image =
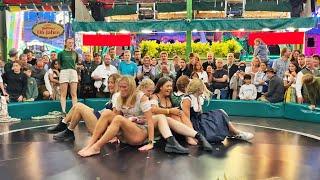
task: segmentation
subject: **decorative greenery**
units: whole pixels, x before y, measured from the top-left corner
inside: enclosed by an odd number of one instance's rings
[[[213,42],[211,46],[209,43],[192,43],[192,51],[195,53],[199,54],[200,57],[206,57],[206,53],[210,51],[214,53],[216,57],[226,57],[227,54],[231,52],[235,53],[239,53],[240,52],[242,48],[241,44],[237,41],[233,39],[222,42]],[[162,41],[159,45],[156,41],[142,41],[139,45],[140,48],[142,52],[142,55],[148,55],[152,57],[159,57],[160,51],[164,51],[168,52],[169,56],[169,57],[173,57],[175,55],[184,56],[185,54],[186,47],[186,43],[177,42],[170,44],[172,43],[162,43]]]

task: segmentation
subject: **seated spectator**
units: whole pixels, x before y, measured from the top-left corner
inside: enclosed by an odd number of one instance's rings
[[[254,57],[258,57],[261,61],[261,62],[265,62],[268,63],[268,57],[269,51],[267,46],[260,38],[256,38],[254,41],[254,51],[253,55]]]
[[[32,77],[34,77],[37,83],[38,89],[39,94],[38,99],[49,99],[50,95],[49,91],[46,88],[44,80],[44,76],[46,72],[44,69],[44,64],[42,58],[41,58],[37,60],[35,65],[31,67],[32,73]]]
[[[12,71],[12,67],[14,62],[18,62],[18,51],[14,48],[12,48],[9,52],[8,54],[9,56],[8,62],[5,64],[4,68],[4,72],[6,73]]]
[[[50,61],[53,62],[57,60],[58,56],[57,57],[57,52],[55,51],[51,51],[50,56]]]
[[[22,72],[21,71],[21,67],[19,63],[15,62],[14,62],[12,67],[12,71],[6,72],[8,73],[3,74],[3,80],[6,85],[7,85],[6,88],[7,92],[9,95],[10,101],[15,102],[22,102],[24,97],[26,97],[27,83],[27,76]]]
[[[287,89],[291,86],[295,87],[293,86],[295,85],[298,71],[298,69],[297,65],[291,62],[289,65],[289,67],[288,71],[285,72],[285,75],[283,79],[284,83],[285,90],[286,89]]]
[[[210,66],[207,66],[206,70],[208,77],[208,83],[206,85],[208,90],[209,89],[211,91],[212,91],[211,86],[212,88],[213,76],[213,71],[214,73],[212,66],[208,65]]]
[[[37,83],[35,79],[36,78],[31,77],[32,73],[31,69],[29,68],[25,69],[24,68],[24,72],[27,77],[27,86],[26,95],[23,100],[24,101],[33,101],[38,98],[38,90]]]
[[[155,79],[155,67],[151,66],[151,61],[150,57],[146,55],[145,57],[144,55],[143,61],[143,65],[139,66],[138,69],[137,75],[137,79],[139,83],[144,79],[148,78],[152,80],[153,82]]]
[[[245,75],[246,66],[245,62],[241,61],[238,66],[238,70],[231,78],[229,84],[229,88],[230,88],[229,92],[232,93],[231,99],[232,98],[234,100],[238,98],[240,89],[243,84],[244,75]]]
[[[313,60],[314,68],[318,70],[320,69],[320,56],[318,55],[314,55],[312,56]]]
[[[139,66],[143,65],[141,55],[141,51],[138,49],[137,48],[134,52],[133,57],[132,56],[131,61],[137,64],[137,66]]]
[[[292,62],[296,64],[298,63],[299,54],[300,56],[301,52],[298,50],[293,50],[290,56],[290,62]]]
[[[4,74],[5,70],[4,72],[4,67],[5,65],[4,61],[0,58],[0,75]]]
[[[259,98],[263,95],[262,94],[267,92],[268,88],[268,81],[269,83],[267,76],[265,72],[267,68],[267,64],[265,62],[261,62],[260,65],[259,70],[256,74],[254,78],[253,83],[256,86],[257,90],[257,98]]]
[[[173,58],[173,63],[175,70],[175,72],[178,72],[180,69],[180,60],[181,58],[177,55],[176,54]]]
[[[100,65],[102,64],[102,59],[100,54],[98,53],[94,53],[94,54],[93,58],[94,56],[93,61],[93,69],[95,69]]]
[[[265,101],[269,102],[274,103],[282,102],[284,98],[284,89],[283,80],[279,78],[273,68],[268,68],[266,71],[267,75],[270,80],[268,90],[268,92],[263,95],[259,100]]]
[[[137,64],[133,62],[130,60],[131,56],[131,54],[129,50],[125,50],[124,52],[124,56],[122,61],[120,62],[119,67],[119,73],[122,75],[129,75],[134,77],[135,78],[136,78],[137,70]]]
[[[181,58],[180,61],[180,68],[177,72],[177,73],[176,77],[178,78],[183,75],[190,77],[191,73],[191,70],[187,67],[186,60],[183,58]]]
[[[203,82],[203,83],[207,84],[208,82],[208,76],[206,71],[204,71],[200,61],[199,61],[195,62],[195,63],[193,71],[197,73],[199,77],[199,80],[200,78]]]
[[[191,79],[199,79],[199,77],[198,73],[194,72],[192,72],[190,76]]]
[[[19,64],[20,64],[22,69],[29,69],[33,66],[32,65],[28,63],[27,56],[26,54],[21,54],[19,57]]]
[[[298,102],[296,100],[296,92],[295,87],[298,70],[298,66],[294,63],[292,61],[289,65],[289,69],[285,74],[285,76],[283,80],[285,89],[285,97],[284,101],[286,102],[290,102],[294,103]]]
[[[285,78],[284,77],[284,74],[288,69],[290,62],[289,58],[291,53],[290,49],[286,48],[283,48],[281,51],[280,58],[275,61],[274,62],[272,66],[272,68],[273,68],[276,73],[277,71],[277,76],[281,79]]]
[[[108,87],[108,79],[111,74],[115,74],[118,73],[117,69],[112,65],[111,64],[111,58],[109,54],[106,54],[104,58],[104,63],[101,65],[100,65],[92,72],[91,77],[95,80],[94,85],[97,89],[96,97],[100,97],[100,98],[104,97],[111,98],[110,95],[110,93]]]
[[[255,75],[259,70],[260,64],[260,59],[258,57],[254,57],[252,60],[251,65],[245,68],[245,72],[246,74],[250,74],[252,78],[252,80],[254,79]]]
[[[158,63],[157,59],[154,57],[152,57],[151,60],[151,66],[156,67]]]
[[[312,105],[309,106],[312,110],[316,108],[316,106],[320,105],[320,77],[316,77],[311,74],[307,74],[303,76],[302,81],[303,84],[305,88],[306,94],[306,95],[310,101],[310,104]]]
[[[171,96],[171,101],[173,105],[173,107],[179,107],[181,106],[181,102],[182,98],[185,94],[186,93],[186,89],[190,81],[189,77],[188,77],[184,75],[183,75],[179,77],[176,82],[176,87],[177,91],[173,92]]]
[[[43,55],[42,57],[44,65],[45,72],[46,70],[47,72],[50,68],[50,64],[51,65],[50,59],[48,55]]]
[[[241,87],[239,92],[239,96],[240,100],[255,100],[257,96],[257,91],[255,85],[253,85],[251,79],[251,75],[249,74],[245,74],[244,77],[244,83]]]
[[[193,71],[194,67],[196,61],[199,60],[199,55],[196,53],[191,52],[189,55],[189,63],[187,64],[187,68],[191,71]]]
[[[51,66],[49,70],[48,71],[48,75],[50,83],[52,89],[51,98],[54,100],[60,100],[60,85],[59,81],[60,71],[60,67],[58,61],[55,61],[51,63]]]
[[[235,61],[234,54],[234,53],[228,53],[227,56],[227,65],[226,63],[223,67],[226,71],[227,69],[228,82],[233,76],[239,69],[238,65],[237,65],[233,62]],[[228,91],[229,98],[231,99],[233,94],[233,89],[230,87]],[[245,70],[244,68],[243,70]]]
[[[159,79],[160,75],[160,73],[163,73],[163,67],[164,65],[168,67],[165,69],[168,69],[169,74],[168,76],[175,78],[176,76],[176,74],[174,66],[172,63],[169,63],[168,58],[168,53],[164,51],[160,53],[160,60],[157,65],[156,68],[156,79]]]
[[[34,56],[33,52],[31,50],[27,49],[25,49],[23,53],[24,54],[28,55],[27,56],[27,59],[28,63],[32,65],[32,66],[35,65],[37,60]]]
[[[305,68],[306,64],[305,55],[304,54],[300,54],[298,57],[297,61],[298,65],[298,72],[302,71],[301,70]]]
[[[217,59],[216,61],[216,65],[217,69],[214,71],[213,76],[212,88],[214,91],[212,92],[216,95],[213,96],[216,97],[218,99],[228,99],[228,71],[223,68],[223,62],[221,59]]]
[[[206,70],[208,66],[210,66],[214,69],[216,69],[215,63],[215,59],[214,54],[213,52],[208,52],[207,55],[207,61],[202,64],[204,70]]]
[[[108,51],[109,56],[110,54],[111,60],[111,65],[112,65],[118,69],[120,62],[120,61],[116,54],[116,50],[115,47],[110,47]]]
[[[1,75],[0,76],[0,91],[1,89],[0,95],[3,96],[9,96],[9,95],[6,91],[4,87],[3,79]]]
[[[169,78],[173,81],[175,81],[175,78],[172,72],[170,72],[169,67],[169,66],[164,64],[164,65],[161,66],[161,70],[159,74],[157,76],[156,74],[155,82],[158,82],[158,80],[164,77]]]

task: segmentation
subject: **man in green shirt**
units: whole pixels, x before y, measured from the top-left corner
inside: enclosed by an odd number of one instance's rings
[[[65,44],[65,48],[63,51],[58,54],[58,60],[61,70],[59,79],[60,85],[61,96],[60,99],[62,111],[64,113],[66,113],[66,98],[68,89],[68,85],[70,85],[70,92],[72,99],[72,103],[74,106],[77,102],[77,91],[78,75],[76,69],[76,62],[78,62],[78,55],[74,50],[74,39],[72,38],[67,38]]]
[[[308,98],[310,100],[310,104],[312,104],[308,107],[313,110],[314,108],[315,110],[316,106],[320,104],[320,77],[315,77],[314,75],[310,74],[305,74],[302,79],[303,84],[305,88],[304,87],[305,94]]]

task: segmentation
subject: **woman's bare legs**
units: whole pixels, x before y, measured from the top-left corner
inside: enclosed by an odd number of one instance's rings
[[[109,110],[104,110],[101,115],[98,121],[97,122],[92,134],[92,136],[89,140],[88,144],[81,150],[78,152],[80,153],[90,147],[99,140],[99,139],[106,130],[114,118],[115,117],[115,113],[113,111]]]
[[[135,123],[130,121],[122,116],[118,115],[117,115],[112,121],[110,125],[108,127],[103,136],[95,143],[92,146],[85,150],[78,154],[82,156],[82,157],[86,157],[101,153],[100,152],[100,149],[113,138],[117,135],[120,130],[122,130],[123,136],[128,143],[128,144],[135,145],[141,144],[147,137],[147,131],[144,130],[138,127]]]
[[[68,83],[61,83],[60,86],[61,91],[60,96],[60,100],[61,108],[63,113],[66,113],[66,99],[68,87]]]
[[[81,103],[77,103],[77,104],[73,106],[74,111],[72,114],[70,123],[68,127],[71,130],[73,130],[78,124],[80,120],[84,120],[87,127],[90,133],[93,133],[94,130],[97,122],[97,119],[92,109],[85,105]]]
[[[181,122],[187,126],[193,129],[193,127],[192,123],[188,117],[187,117],[183,112],[181,116],[173,116],[175,115],[170,116],[170,118]],[[193,145],[197,145],[197,141],[193,138],[189,137],[186,137],[186,140],[188,144]]]
[[[74,106],[77,102],[77,87],[78,83],[74,82],[70,83],[70,92],[72,100],[72,105]]]

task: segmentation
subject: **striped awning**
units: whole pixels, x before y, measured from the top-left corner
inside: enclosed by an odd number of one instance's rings
[[[7,9],[8,10],[11,12],[16,12],[29,10],[34,11],[71,11],[71,6],[67,5],[56,6],[50,5],[21,5],[19,6],[8,6]]]

